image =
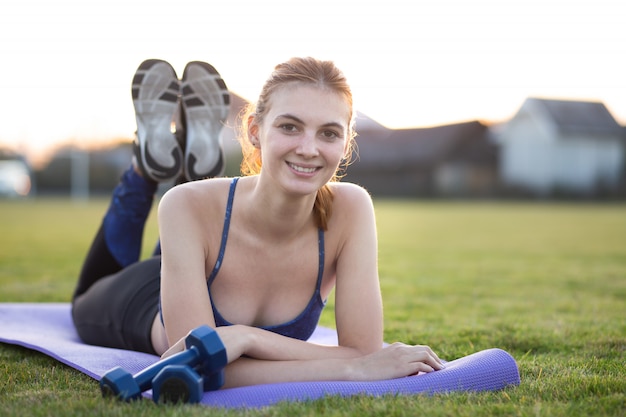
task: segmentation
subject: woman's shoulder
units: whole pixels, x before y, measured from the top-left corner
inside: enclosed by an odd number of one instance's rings
[[[345,182],[336,182],[331,187],[334,196],[332,207],[332,213],[328,225],[328,229],[329,243],[335,242],[337,248],[337,254],[341,253],[341,248],[349,242],[355,242],[364,241],[364,236],[369,236],[376,228],[376,222],[373,201],[368,191],[364,188],[356,184]]]
[[[233,180],[232,178],[224,177],[217,178],[213,178],[188,182],[177,185],[167,190],[163,197],[174,194],[178,197],[186,196],[188,198],[192,198],[204,195],[208,192],[217,192],[228,189]]]
[[[339,201],[348,203],[352,201],[357,204],[361,204],[365,201],[371,202],[371,196],[369,192],[363,187],[354,183],[346,182],[332,182],[328,184],[331,185],[330,186],[336,201]]]
[[[358,221],[364,216],[369,217],[373,211],[373,202],[370,193],[363,187],[354,183],[344,182],[335,182],[330,184],[333,192],[333,216],[347,222]]]
[[[173,206],[179,209],[183,207],[190,208],[197,207],[204,210],[219,206],[221,203],[226,201],[229,188],[233,180],[232,178],[214,178],[189,182],[174,186],[165,192],[160,202],[159,206]]]

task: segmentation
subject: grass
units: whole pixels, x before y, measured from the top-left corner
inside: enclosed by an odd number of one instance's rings
[[[147,400],[128,405],[101,399],[96,381],[39,353],[9,345],[0,345],[0,415],[69,416],[87,415],[143,415],[289,416],[294,415],[467,416],[486,415],[553,416],[624,415],[626,408],[626,376],[624,372],[626,337],[626,204],[568,204],[464,202],[425,202],[380,200],[376,202],[380,245],[379,267],[385,307],[385,340],[431,345],[443,358],[452,359],[486,348],[499,347],[513,354],[520,368],[522,385],[491,393],[462,393],[450,395],[345,399],[333,397],[307,403],[288,403],[261,410],[233,411],[208,409],[202,406],[156,406]],[[0,201],[0,302],[26,301],[31,302],[68,301],[81,263],[106,207],[104,199],[78,204],[65,200]],[[146,231],[146,255],[156,238],[155,218],[151,216]],[[333,325],[332,302],[322,318],[323,324]]]

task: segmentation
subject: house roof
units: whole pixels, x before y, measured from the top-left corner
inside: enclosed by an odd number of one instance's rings
[[[548,116],[562,133],[605,134],[623,135],[623,129],[617,122],[606,107],[602,102],[588,101],[558,100],[554,99],[528,98],[521,108],[532,108]]]
[[[490,146],[486,138],[487,127],[478,121],[473,121],[462,123],[426,128],[390,130],[390,129],[366,131],[359,134],[357,141],[358,156],[355,160],[357,166],[385,166],[399,169],[421,165],[430,166],[446,158],[457,156],[458,153],[476,146]]]
[[[356,128],[357,133],[363,132],[376,131],[380,132],[389,131],[391,130],[389,129],[378,122],[374,120],[368,116],[358,111],[355,118]]]

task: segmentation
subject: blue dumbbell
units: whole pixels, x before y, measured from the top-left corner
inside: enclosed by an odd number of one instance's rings
[[[152,398],[155,403],[188,403],[190,404],[197,403],[202,399],[204,382],[202,377],[190,367],[185,365],[168,365],[159,372],[152,381]]]
[[[203,376],[203,389],[205,392],[218,390],[223,386],[225,381],[224,377],[224,373],[223,368],[217,372],[207,375]]]
[[[141,393],[151,388],[153,379],[161,370],[170,365],[185,365],[195,369],[199,374],[208,379],[206,384],[213,387],[213,389],[219,389],[223,380],[222,371],[227,362],[226,350],[216,331],[208,326],[200,326],[189,333],[185,340],[186,350],[170,356],[139,372],[134,376],[120,367],[114,368],[106,373],[100,380],[100,385],[103,396],[107,397],[112,396],[127,401],[141,397]],[[216,382],[221,384],[216,387]]]

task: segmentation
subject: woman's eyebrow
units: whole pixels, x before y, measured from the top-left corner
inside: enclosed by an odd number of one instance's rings
[[[303,121],[299,118],[291,114],[286,113],[288,114],[283,114],[276,116],[275,120],[280,120],[278,119],[284,118],[292,120],[298,123],[304,124],[304,121]]]
[[[283,118],[289,119],[301,124],[305,124],[305,122],[298,117],[292,114],[287,113],[285,114],[277,115],[276,120]],[[340,129],[344,129],[345,127],[346,126],[338,122],[329,122],[321,125],[323,127],[335,127]]]

